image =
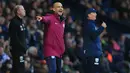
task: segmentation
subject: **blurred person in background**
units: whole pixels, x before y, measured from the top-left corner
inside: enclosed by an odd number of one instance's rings
[[[42,44],[41,39],[43,42],[43,31],[41,31],[41,30],[37,28],[36,23],[36,21],[32,19],[30,19],[27,26],[27,46],[30,47],[28,46],[33,46],[37,47],[39,53],[38,53],[42,60],[43,60],[42,49],[43,51],[42,47]]]
[[[65,20],[63,16],[63,7],[61,3],[59,2],[55,2],[52,7],[52,9],[54,12],[54,13],[46,15],[47,16],[37,16],[37,20],[45,23],[45,31],[44,35],[45,33],[44,40],[44,47],[43,52],[45,53],[43,53],[47,62],[48,67],[49,71],[48,73],[61,73],[61,61],[62,55],[63,55],[65,50],[64,43],[64,30],[65,24],[64,20]]]
[[[37,47],[33,46],[31,46],[27,49],[26,54],[25,61],[25,65],[26,73],[47,73],[47,68],[46,65],[47,67],[46,62],[45,60],[40,61],[42,60],[39,60],[38,51]]]
[[[0,44],[0,73],[5,73],[9,71],[9,73],[12,67],[11,59],[10,58],[4,51],[4,45],[1,41]]]
[[[6,24],[5,23],[5,18],[4,17],[0,17],[0,37],[3,37],[5,41],[6,40],[8,39],[8,29]]]
[[[87,21],[85,21],[83,27],[84,25],[83,30],[83,42],[84,40],[83,47],[85,56],[84,60],[85,58],[84,63],[85,73],[99,73],[100,71],[100,59],[103,53],[102,54],[102,49],[100,39],[100,34],[103,32],[106,27],[107,27],[105,23],[103,22],[100,27],[97,27],[96,23],[95,22],[97,14],[96,12],[98,12],[93,8],[89,8],[86,13]]]
[[[64,56],[63,61],[63,73],[74,73],[74,72],[73,68],[72,70],[73,62],[71,62],[69,56],[65,55],[67,56]]]
[[[23,18],[26,14],[25,15],[25,10],[23,6],[21,5],[16,5],[14,9],[15,17],[12,19],[11,20],[9,27],[9,31],[10,41],[11,51],[10,49],[13,61],[13,66],[12,73],[25,73],[24,62],[24,56],[26,52],[27,47],[26,46],[26,42],[25,29],[26,31],[25,24],[23,22]]]
[[[64,54],[64,55],[67,54],[70,58],[72,62],[75,62],[76,60],[76,56],[74,52],[76,45],[75,36],[71,34],[73,33],[69,32],[65,34],[65,38],[66,50]]]

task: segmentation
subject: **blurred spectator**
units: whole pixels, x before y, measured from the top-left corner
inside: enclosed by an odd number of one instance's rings
[[[4,40],[7,40],[8,38],[8,29],[6,24],[5,23],[5,18],[4,17],[0,17],[0,36],[2,37],[3,35]]]
[[[27,53],[27,56],[25,58],[25,63],[26,73],[47,73],[48,69],[46,65],[46,61],[45,60],[41,60],[41,59],[38,54],[38,49],[36,47],[33,46],[29,47],[29,48],[26,53]]]
[[[10,57],[4,52],[3,44],[4,45],[1,41],[0,43],[0,72],[3,73],[10,72],[11,68],[12,70],[12,65]]]
[[[74,51],[76,47],[75,35],[74,37],[71,33],[72,32],[67,32],[69,33],[66,33],[65,37],[66,51],[66,52],[69,56],[72,62],[73,62],[77,59],[76,58]]]
[[[37,47],[39,56],[42,58],[40,59],[43,59],[42,52],[43,47],[42,49],[43,42],[42,44],[43,40],[42,42],[43,36],[43,31],[42,31],[39,29],[38,28],[36,24],[36,21],[35,20],[31,20],[30,18],[27,28],[27,44],[29,48],[29,46],[33,46]]]
[[[30,14],[30,18],[35,19],[36,13],[36,11],[35,10],[31,10],[29,16]]]
[[[120,47],[121,51],[123,54],[124,56],[125,50],[125,44],[126,38],[123,34],[121,35],[120,36],[118,42],[118,43]]]
[[[82,60],[84,55],[83,52],[83,37],[79,36],[80,37],[76,37],[76,47],[75,51],[76,55],[79,60]]]
[[[65,56],[63,60],[63,73],[72,73],[72,69],[71,69],[73,65],[73,63],[71,62],[69,57],[67,56]]]

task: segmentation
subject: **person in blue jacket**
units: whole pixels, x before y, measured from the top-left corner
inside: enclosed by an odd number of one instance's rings
[[[83,40],[84,42],[83,46],[85,57],[85,59],[83,63],[85,64],[83,64],[85,67],[84,66],[85,70],[84,68],[85,72],[86,73],[99,73],[100,65],[100,59],[103,53],[102,54],[102,49],[100,39],[100,35],[104,30],[107,26],[105,22],[102,23],[101,26],[97,27],[96,24],[95,19],[96,21],[97,11],[93,8],[91,8],[87,10],[86,15],[87,19],[84,21],[83,30]]]

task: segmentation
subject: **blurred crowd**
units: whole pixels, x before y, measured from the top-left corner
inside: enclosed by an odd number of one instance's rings
[[[38,55],[32,58],[26,57],[27,62],[25,64],[27,71],[27,73],[47,73],[47,69],[46,62],[44,59],[43,52],[42,50],[44,45],[43,44],[44,28],[44,24],[37,21],[36,22],[35,16],[38,15],[44,15],[47,13],[51,13],[50,8],[51,10],[50,3],[51,5],[53,0],[0,0],[0,68],[2,73],[9,73],[9,72],[12,67],[11,63],[12,64],[10,51],[11,47],[9,45],[8,28],[10,21],[10,19],[14,16],[13,11],[14,6],[18,4],[22,4],[25,8],[26,12],[26,15],[24,19],[24,23],[26,24],[27,28],[26,34],[27,38],[26,40],[28,48],[36,48],[38,53],[36,54]],[[84,55],[82,51],[83,42],[82,31],[82,21],[80,20],[73,20],[75,19],[71,16],[72,12],[68,6],[65,10],[64,16],[66,17],[65,38],[65,42],[66,50],[64,55],[63,56],[62,65],[63,73],[84,73],[82,69],[82,62]],[[120,73],[129,73],[130,71],[130,49],[129,42],[130,44],[130,39],[126,37],[122,34],[117,38],[114,38],[106,32],[108,31],[104,31],[104,33],[100,36],[101,38],[102,45],[104,54],[102,58],[102,73],[115,73],[113,72]],[[110,2],[110,0],[80,0],[80,3],[88,8],[95,8],[100,14],[105,15],[115,20],[119,20],[121,19],[125,20],[129,20],[129,12],[123,10],[124,11],[119,10],[122,9],[126,9],[129,11],[130,7],[130,1],[128,0],[119,0],[115,0]],[[110,5],[113,3],[118,3],[115,5]],[[118,7],[122,7],[120,9]]]
[[[128,22],[130,14],[129,15],[130,5],[130,0],[80,0],[80,3],[88,8],[94,7],[92,8],[96,8],[94,9],[98,10],[99,13],[105,16],[106,15],[108,17],[112,18],[114,20],[118,20],[127,21]]]

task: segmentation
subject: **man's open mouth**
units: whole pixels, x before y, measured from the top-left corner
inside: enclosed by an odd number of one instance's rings
[[[64,11],[61,10],[58,12],[62,13]]]

